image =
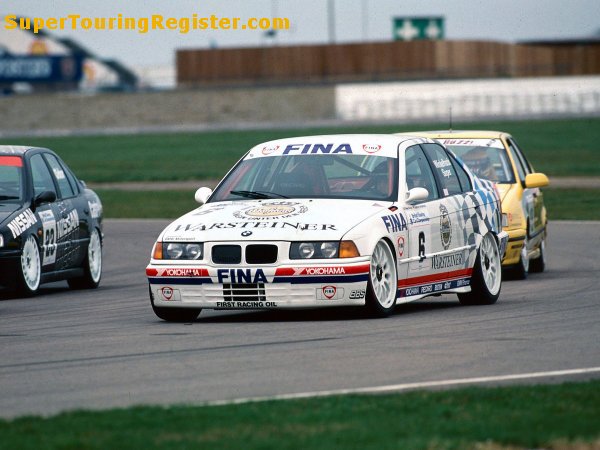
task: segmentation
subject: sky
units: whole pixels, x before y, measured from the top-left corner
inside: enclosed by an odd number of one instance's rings
[[[57,36],[74,38],[102,58],[114,58],[133,67],[174,65],[176,49],[193,48],[288,45],[328,43],[332,32],[328,26],[328,6],[332,4],[335,42],[388,41],[392,39],[392,19],[399,16],[445,16],[446,38],[456,40],[491,40],[505,42],[545,39],[587,37],[600,33],[600,0],[326,0],[97,0],[2,0],[0,7],[0,18],[10,14],[46,18],[78,14],[84,17],[114,17],[118,15],[138,17],[160,14],[166,16],[183,17],[192,15],[247,18],[276,16],[289,18],[292,29],[279,32],[275,38],[265,37],[264,31],[252,30],[191,31],[187,34],[181,34],[176,31],[152,31],[144,35],[133,31],[100,31],[68,30],[52,32]]]

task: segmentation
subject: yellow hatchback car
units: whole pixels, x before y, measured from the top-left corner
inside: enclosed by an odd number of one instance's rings
[[[466,164],[476,176],[496,182],[502,200],[503,228],[510,236],[505,256],[502,262],[503,267],[512,270],[516,278],[525,279],[529,272],[543,272],[545,268],[545,243],[547,235],[547,216],[540,188],[550,185],[546,175],[535,172],[514,139],[510,134],[498,131],[429,131],[423,132],[400,133],[427,137],[436,139],[450,150]]]

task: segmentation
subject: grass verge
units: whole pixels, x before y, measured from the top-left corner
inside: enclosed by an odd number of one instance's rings
[[[179,190],[167,191],[128,191],[96,189],[103,203],[105,218],[167,218],[174,219],[199,206],[194,202],[194,190],[184,191]],[[600,220],[600,189],[544,189],[544,200],[550,220]]]
[[[261,402],[237,405],[193,407],[144,407],[96,412],[68,412],[49,418],[27,417],[0,422],[0,448],[21,449],[96,449],[117,448],[138,449],[229,448],[260,449],[272,448],[289,449],[375,448],[380,449],[454,449],[471,448],[496,449],[500,447],[541,448],[597,448],[600,444],[600,379],[596,381],[550,385],[484,388],[468,388],[438,392],[422,391],[388,395],[366,396],[353,395],[301,400]]]
[[[548,216],[550,220],[600,220],[600,189],[544,189],[544,203],[548,212]]]
[[[0,144],[18,144],[48,147],[60,154],[80,178],[88,182],[161,181],[221,178],[242,155],[254,145],[272,139],[302,135],[340,133],[385,133],[446,128],[447,124],[432,123],[423,125],[346,126],[300,129],[254,130],[159,134],[100,136],[86,136],[0,139]],[[600,117],[568,120],[486,122],[460,123],[459,129],[493,129],[510,132],[516,139],[536,169],[552,176],[600,176],[600,150],[597,144],[600,140]]]

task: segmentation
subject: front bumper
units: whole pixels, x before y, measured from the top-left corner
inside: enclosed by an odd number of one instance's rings
[[[325,264],[321,261],[314,264],[298,264],[273,267],[235,266],[223,267],[150,264],[146,270],[155,307],[163,307],[222,309],[262,309],[303,308],[355,305],[364,305],[369,271],[369,260],[365,258],[355,258],[350,262]]]

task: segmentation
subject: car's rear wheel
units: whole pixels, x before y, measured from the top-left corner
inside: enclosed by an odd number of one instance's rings
[[[539,253],[540,251],[539,257],[530,261],[529,268],[529,273],[540,273],[544,271],[546,266],[545,243],[545,238],[540,242]]]
[[[99,232],[96,228],[91,232],[86,255],[83,266],[84,274],[83,276],[69,279],[68,282],[69,286],[74,289],[94,289],[98,287],[100,282],[102,270],[102,244]]]
[[[374,315],[380,317],[385,317],[391,315],[394,309],[396,303],[397,289],[397,276],[396,263],[393,252],[389,244],[384,240],[380,240],[375,247],[371,259],[366,301],[369,312]]]
[[[500,293],[502,277],[501,264],[501,260],[496,240],[492,234],[488,233],[484,237],[480,245],[475,263],[471,280],[471,292],[458,294],[460,303],[466,305],[487,305],[494,304],[497,300]]]
[[[159,307],[154,304],[154,296],[149,285],[149,292],[152,308],[156,316],[163,320],[170,322],[192,322],[197,319],[201,311],[201,308],[191,308],[163,307]]]
[[[41,279],[41,263],[39,249],[36,238],[32,235],[26,238],[24,243],[20,260],[20,265],[19,276],[17,282],[17,290],[19,294],[27,296],[33,295],[38,291]]]

